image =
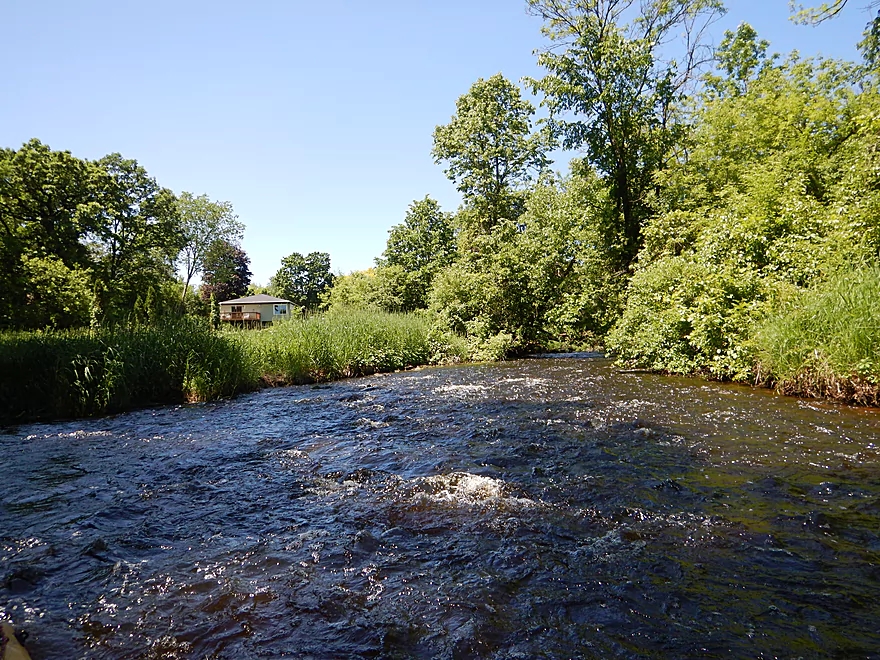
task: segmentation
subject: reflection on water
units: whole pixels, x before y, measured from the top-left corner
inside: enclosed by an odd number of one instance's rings
[[[313,387],[267,390],[227,402],[150,410],[92,421],[24,427],[0,438],[6,470],[0,487],[0,611],[30,632],[34,658],[421,657],[870,657],[880,649],[880,562],[880,413],[776,397],[762,391],[616,371],[601,358],[576,357],[416,371]]]

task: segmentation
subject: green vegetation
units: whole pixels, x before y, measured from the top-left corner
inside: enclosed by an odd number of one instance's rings
[[[206,319],[174,319],[152,326],[138,325],[108,329],[1,333],[0,343],[0,424],[105,414],[150,405],[211,400],[268,385],[311,383],[412,367],[430,362],[433,353],[450,352],[429,339],[430,324],[423,316],[351,311],[282,322],[264,331],[212,331]]]
[[[429,339],[430,323],[425,316],[414,314],[393,314],[372,310],[338,310],[332,313],[283,322],[260,332],[235,332],[222,335],[239,343],[267,385],[314,383],[409,368],[430,363],[437,348]]]
[[[289,300],[296,306],[305,309],[313,310],[317,308],[323,294],[332,286],[334,277],[330,269],[330,257],[328,253],[318,252],[312,252],[305,256],[299,253],[293,253],[282,259],[281,266],[271,279],[269,288],[273,295]]]
[[[856,402],[863,405],[880,406],[880,343],[877,338],[880,333],[880,268],[837,273],[821,286],[806,290],[784,304],[765,320],[755,336],[759,379],[765,379],[785,393],[806,396],[820,396]]]
[[[85,416],[109,413],[152,404],[204,401],[253,388],[259,376],[240,344],[212,332],[203,320],[180,319],[153,326],[118,327],[113,329],[32,332],[12,332],[0,334],[0,423],[7,424],[33,420]]]
[[[759,371],[752,339],[767,317],[779,318],[792,299],[808,299],[824,290],[827,281],[858,280],[862,265],[876,265],[880,248],[880,202],[876,162],[876,140],[880,99],[870,77],[853,65],[833,61],[789,59],[779,64],[764,57],[767,42],[758,42],[749,26],[741,26],[737,34],[729,34],[718,54],[720,68],[732,75],[709,78],[705,96],[686,142],[688,156],[657,177],[664,184],[657,214],[644,226],[644,241],[621,320],[607,338],[608,348],[632,365],[678,373],[700,372],[740,381],[785,382],[793,376],[783,360],[764,361]],[[865,317],[858,323],[876,344],[880,328]],[[844,339],[829,335],[825,338],[831,345]],[[823,331],[836,334],[835,325],[825,324]]]
[[[862,64],[768,54],[769,45],[747,23],[725,35],[713,52],[700,39],[723,8],[718,0],[526,0],[529,11],[542,19],[549,47],[537,56],[546,75],[526,82],[550,115],[535,122],[536,111],[517,85],[500,74],[476,81],[456,102],[452,119],[434,130],[432,155],[463,196],[457,212],[444,211],[429,195],[412,202],[371,270],[335,276],[327,252],[290,253],[266,287],[250,286],[249,259],[237,244],[244,229],[228,203],[162,189],[137,163],[115,154],[91,163],[33,141],[0,153],[0,329],[41,331],[3,337],[5,373],[44,374],[18,392],[8,381],[12,417],[91,414],[148,402],[211,398],[266,384],[311,382],[445,361],[499,359],[556,345],[604,346],[622,365],[777,386],[781,391],[877,404],[880,390],[878,269],[880,265],[880,104],[877,59],[880,15],[866,26]],[[218,332],[217,301],[258,291],[284,297],[311,315],[256,333]],[[549,170],[549,154],[557,147],[581,150],[564,174]],[[829,19],[847,3],[843,0],[799,13],[806,22]],[[135,345],[165,367],[137,366]],[[204,283],[197,296],[188,283],[201,271]],[[699,66],[709,51],[714,70]]]

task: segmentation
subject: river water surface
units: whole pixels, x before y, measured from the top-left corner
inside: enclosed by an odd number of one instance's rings
[[[4,471],[0,484],[0,613],[29,631],[33,658],[337,658],[880,657],[880,412],[791,399],[745,388],[643,374],[621,374],[601,357],[582,355],[477,366],[435,368],[309,387],[266,390],[225,402],[145,410],[102,419],[23,427],[0,434]]]

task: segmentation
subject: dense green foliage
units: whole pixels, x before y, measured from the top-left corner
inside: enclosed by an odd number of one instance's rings
[[[113,320],[129,314],[140,294],[173,275],[172,263],[182,243],[173,194],[161,187],[135,162],[114,154],[95,162],[79,160],[67,152],[56,152],[34,139],[17,150],[0,150],[0,301],[0,328],[76,327],[88,324],[93,318]]]
[[[312,252],[305,256],[299,253],[294,253],[282,259],[280,268],[271,279],[270,286],[273,295],[289,300],[295,305],[305,309],[315,309],[321,301],[321,295],[332,286],[334,277],[330,269],[330,255],[322,252]]]
[[[600,182],[588,173],[561,179],[546,175],[531,194],[525,211],[517,223],[506,221],[498,224],[492,230],[472,239],[468,249],[460,251],[459,258],[453,265],[441,272],[431,293],[431,309],[436,315],[437,330],[442,333],[457,333],[469,336],[475,357],[496,359],[510,352],[539,347],[554,339],[591,343],[610,326],[618,309],[623,280],[612,268],[607,251],[603,249],[599,218],[610,213],[608,199]]]
[[[151,326],[118,327],[113,329],[52,331],[35,333],[5,333],[0,336],[0,423],[7,424],[23,421],[101,414],[152,404],[208,400],[254,387],[258,376],[240,344],[211,332],[205,321],[179,319],[172,322]]]
[[[794,57],[780,64],[765,61],[740,70],[736,84],[713,80],[687,141],[688,157],[664,173],[660,211],[645,227],[645,244],[629,291],[627,308],[607,343],[619,357],[639,366],[674,372],[705,371],[719,377],[747,380],[753,375],[754,356],[748,346],[757,324],[781,301],[863,264],[876,264],[880,248],[880,193],[876,151],[880,98],[869,80],[862,79],[863,90],[857,89],[859,71],[852,65],[829,61],[802,61]]]
[[[722,7],[719,0],[645,0],[639,4],[639,12],[632,16],[633,0],[528,0],[529,9],[546,20],[543,32],[556,47],[539,54],[538,63],[548,71],[543,79],[532,81],[533,88],[545,94],[545,103],[551,110],[555,128],[563,137],[566,148],[585,148],[590,163],[605,176],[619,220],[616,256],[622,268],[628,266],[640,248],[642,223],[650,216],[649,194],[654,187],[653,174],[662,168],[680,132],[676,114],[695,68],[701,28],[718,15]],[[677,36],[682,36],[682,59],[663,62],[658,52]],[[632,15],[631,23],[621,22]]]
[[[139,320],[192,310],[188,286],[175,294],[175,263],[183,265],[185,285],[202,268],[205,253],[213,240],[239,238],[243,228],[232,213],[230,205],[183,193],[178,197],[155,181],[137,162],[113,153],[96,161],[81,160],[66,152],[55,151],[33,139],[16,150],[0,149],[0,329],[74,328],[103,323],[110,325],[131,320],[133,313]]]
[[[861,45],[865,64],[768,55],[769,45],[747,24],[725,34],[714,51],[703,44],[704,29],[723,9],[719,0],[526,0],[529,11],[543,19],[548,48],[537,55],[546,75],[526,82],[550,114],[535,124],[533,105],[501,74],[478,80],[456,102],[453,116],[433,132],[432,154],[463,197],[454,214],[428,196],[411,203],[401,223],[390,228],[385,250],[371,269],[335,277],[327,252],[290,253],[266,287],[249,286],[249,260],[238,244],[244,230],[228,203],[162,189],[137,163],[115,154],[91,163],[33,141],[0,156],[0,329],[92,328],[92,333],[8,335],[9,355],[69,350],[88,357],[90,374],[108,373],[96,382],[115,383],[117,346],[148,342],[150,324],[175,337],[181,314],[216,318],[216,302],[247,294],[271,293],[317,315],[255,333],[229,333],[198,345],[238,357],[242,375],[216,375],[198,360],[197,378],[175,366],[175,384],[154,395],[157,401],[212,396],[255,385],[256,373],[273,382],[307,382],[441,361],[492,360],[554,345],[604,345],[622,365],[777,385],[786,391],[877,402],[880,383],[877,270],[880,266],[880,99],[877,76],[880,17],[869,23]],[[124,406],[131,390],[108,385],[95,404],[58,403],[57,414],[82,414]],[[549,151],[559,145],[582,152],[565,174],[549,171]],[[805,21],[823,21],[847,4],[842,0],[800,13]],[[197,273],[204,274],[200,296],[188,288]],[[84,377],[72,375],[65,386],[83,390]],[[715,71],[700,74],[702,60],[714,61]],[[127,321],[139,330],[110,330]]]

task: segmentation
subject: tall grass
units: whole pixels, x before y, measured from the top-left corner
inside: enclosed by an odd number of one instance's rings
[[[836,274],[824,285],[805,292],[801,297],[767,320],[755,337],[759,379],[788,394],[837,398],[865,405],[880,405],[880,268],[875,267]]]
[[[0,334],[0,424],[106,414],[148,405],[211,400],[266,385],[310,383],[407,368],[428,363],[432,353],[428,335],[430,322],[422,316],[348,310],[336,314],[285,321],[265,330],[213,332],[205,321],[190,318],[177,320],[155,327],[136,326],[110,329]]]
[[[381,372],[398,370],[429,363],[432,353],[428,335],[431,323],[424,317],[416,314],[392,314],[369,310],[347,309],[328,314],[284,321],[260,332],[238,332],[237,337],[268,384],[298,384],[326,381]]]
[[[77,417],[115,412],[145,405],[213,399],[256,387],[259,377],[240,345],[211,332],[207,324],[194,319],[179,319],[157,327],[132,326],[109,329],[27,333],[21,332],[0,334],[0,424],[38,419]]]

